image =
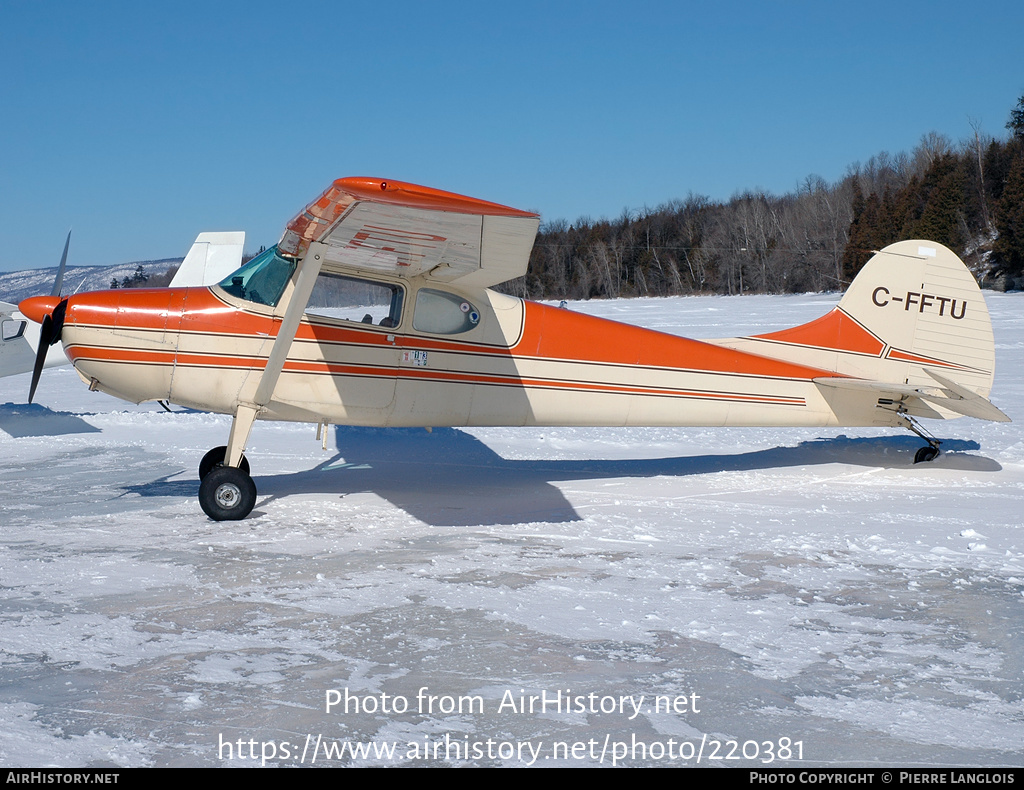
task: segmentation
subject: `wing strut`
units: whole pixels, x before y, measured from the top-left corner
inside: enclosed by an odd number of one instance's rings
[[[257,415],[271,400],[289,351],[322,265],[325,246],[320,243],[311,243],[306,255],[300,263],[297,281],[287,304],[280,328],[278,332],[252,402],[239,404],[233,419],[224,461],[225,466],[236,467],[240,464],[246,443]]]

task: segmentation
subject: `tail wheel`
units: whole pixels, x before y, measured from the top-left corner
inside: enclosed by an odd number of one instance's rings
[[[199,465],[199,479],[203,480],[214,468],[222,466],[227,450],[226,446],[220,446],[212,449],[204,456]],[[239,466],[246,474],[250,474],[250,466],[248,461],[243,454]]]
[[[239,468],[224,466],[216,466],[202,480],[199,492],[199,502],[204,512],[212,519],[216,521],[244,519],[254,508],[257,492],[254,482],[247,472]]]

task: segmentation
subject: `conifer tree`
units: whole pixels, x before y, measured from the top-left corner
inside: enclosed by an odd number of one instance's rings
[[[1024,139],[1024,95],[1018,101],[1017,107],[1011,111],[1010,118],[1005,127],[1010,130],[1014,138],[1019,139]]]
[[[996,213],[995,224],[999,235],[993,247],[993,252],[1005,272],[1015,278],[1024,274],[1024,139],[1014,139],[1017,154],[1007,177]]]
[[[945,154],[935,158],[922,183],[923,201],[920,216],[909,235],[943,244],[960,254],[966,241],[962,231],[962,210],[965,202],[964,189],[964,174],[961,161],[955,154]]]

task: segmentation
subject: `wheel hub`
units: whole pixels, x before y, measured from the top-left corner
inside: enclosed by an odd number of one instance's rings
[[[230,483],[224,483],[217,488],[214,494],[217,504],[226,509],[230,509],[238,503],[241,497],[241,493],[240,489],[237,485]]]

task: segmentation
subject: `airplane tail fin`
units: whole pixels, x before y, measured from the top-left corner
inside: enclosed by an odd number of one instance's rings
[[[924,241],[903,241],[889,246],[874,255],[856,277],[837,307],[885,345],[879,352],[879,358],[895,364],[904,363],[907,383],[934,384],[925,369],[930,369],[986,397],[990,393],[994,377],[995,357],[994,341],[990,318],[982,293],[972,274],[954,253],[944,246]]]
[[[987,400],[994,380],[995,350],[990,318],[981,290],[971,273],[953,251],[933,242],[914,240],[895,243],[876,253],[864,266],[833,311],[814,322],[756,338],[771,343],[783,356],[836,373],[837,377],[814,380],[831,391],[872,391],[882,401],[891,400],[911,416],[948,418],[963,415],[1006,422],[1010,419]]]
[[[241,266],[245,235],[243,231],[237,232],[206,232],[200,233],[170,283],[170,287],[185,286],[211,285],[219,282]]]

